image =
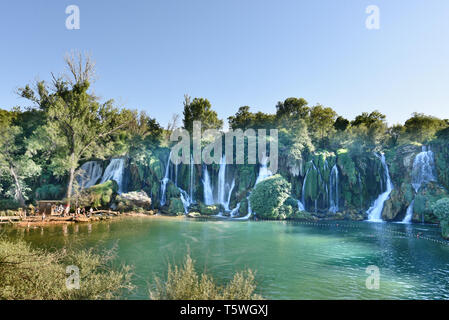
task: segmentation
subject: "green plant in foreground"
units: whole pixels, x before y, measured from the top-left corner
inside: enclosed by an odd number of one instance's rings
[[[259,295],[255,293],[256,285],[254,272],[249,269],[246,271],[236,273],[231,281],[224,286],[218,285],[211,276],[206,274],[198,275],[194,266],[194,262],[188,254],[183,264],[181,267],[169,265],[167,279],[164,281],[157,277],[154,291],[150,291],[150,298],[153,300],[259,300],[263,298]]]
[[[0,300],[80,300],[113,299],[120,298],[124,292],[134,288],[131,282],[132,273],[129,266],[113,267],[112,262],[115,257],[114,249],[97,254],[93,249],[85,250],[59,250],[52,252],[32,248],[25,241],[11,241],[0,237]],[[80,272],[80,289],[69,289],[66,285],[67,278],[66,267],[72,265],[78,267]]]

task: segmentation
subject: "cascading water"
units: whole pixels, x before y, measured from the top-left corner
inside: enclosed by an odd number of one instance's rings
[[[303,183],[302,190],[302,201],[301,201],[304,208],[304,211],[306,211],[306,200],[305,196],[306,192],[306,188],[307,178],[309,173],[311,169],[312,168],[309,168],[306,173]]]
[[[265,156],[261,162],[261,166],[259,170],[259,174],[256,180],[255,186],[256,185],[267,178],[273,175],[271,171],[269,170],[267,164],[268,160]]]
[[[330,207],[329,211],[335,213],[339,211],[339,174],[337,165],[334,165],[331,172],[329,182],[329,191]]]
[[[390,176],[388,166],[385,159],[385,155],[383,154],[380,156],[376,155],[381,161],[382,165],[384,168],[384,173],[386,180],[386,190],[382,193],[379,196],[375,201],[372,207],[369,208],[367,212],[369,217],[368,221],[375,222],[383,222],[382,218],[382,214],[385,202],[387,201],[393,189],[393,185]]]
[[[210,179],[210,178],[207,167],[208,166],[204,165],[203,174],[204,178],[203,179],[203,187],[204,199],[204,203],[207,205],[214,205],[213,192]]]
[[[187,213],[188,215],[188,210],[191,204],[191,200],[187,192],[180,188],[177,189],[180,191],[180,198],[183,204],[184,210],[186,215]]]
[[[412,185],[417,193],[422,185],[433,181],[435,183],[436,179],[434,174],[435,170],[434,155],[432,151],[425,146],[422,147],[422,152],[418,154],[415,158],[413,165],[412,174]]]
[[[76,178],[79,188],[84,189],[94,186],[97,182],[102,176],[103,169],[101,163],[97,161],[90,161],[83,164],[78,171],[79,171],[79,175]]]
[[[223,155],[220,163],[220,167],[218,177],[218,199],[217,203],[219,203],[225,206],[226,180],[226,159],[225,155]]]
[[[190,185],[189,183],[190,200],[193,204],[194,202],[194,192],[195,182],[194,169],[194,165],[193,156],[191,156],[190,163]]]
[[[166,166],[165,171],[165,173],[164,177],[161,182],[161,199],[160,203],[162,207],[163,206],[166,204],[166,189],[168,181],[169,181],[170,165],[171,160],[172,152],[170,152]]]
[[[434,155],[430,149],[423,145],[422,152],[415,157],[412,169],[412,185],[416,193],[418,193],[420,189],[424,184],[437,181],[434,174],[435,170],[435,166]],[[415,200],[413,200],[407,210],[405,218],[402,221],[402,223],[411,223],[414,211],[414,204]]]
[[[298,209],[300,212],[305,211],[305,208],[303,204],[300,200],[297,201],[298,205]]]
[[[414,204],[415,200],[412,200],[412,201],[408,208],[407,207],[406,215],[402,222],[406,224],[411,223],[413,216],[414,211],[413,210],[414,208]]]
[[[124,170],[125,164],[124,159],[112,159],[110,163],[105,170],[104,174],[100,183],[102,184],[108,181],[113,180],[118,184],[118,192],[119,194],[123,193],[123,182]]]

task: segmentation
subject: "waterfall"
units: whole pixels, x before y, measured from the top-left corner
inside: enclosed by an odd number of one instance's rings
[[[261,162],[261,166],[259,170],[259,174],[256,180],[255,186],[256,185],[267,178],[273,175],[271,171],[268,169],[267,164],[268,159],[265,157],[264,157]]]
[[[178,186],[178,168],[179,164],[175,165],[175,185]]]
[[[235,179],[233,179],[231,186],[229,189],[228,195],[226,203],[224,203],[225,210],[228,211],[230,210],[229,206],[230,204],[232,193],[235,187]]]
[[[337,165],[334,165],[332,169],[329,181],[329,191],[330,207],[329,211],[335,213],[339,211],[339,174]]]
[[[167,184],[169,180],[170,166],[172,152],[170,152],[166,166],[165,171],[165,173],[164,177],[161,182],[161,198],[160,205],[163,206],[166,204],[166,190]]]
[[[225,155],[223,155],[220,163],[220,167],[218,177],[218,196],[217,203],[221,203],[224,207],[226,205],[225,201],[226,185],[226,159]]]
[[[413,217],[414,209],[414,204],[415,200],[412,200],[412,201],[408,208],[407,207],[406,215],[402,222],[406,224],[411,223]]]
[[[191,200],[187,192],[180,188],[177,189],[180,191],[180,198],[183,204],[184,210],[186,215],[187,213],[188,215],[188,210],[191,204]]]
[[[368,221],[375,222],[382,222],[382,212],[386,201],[389,197],[393,189],[393,185],[390,176],[388,166],[385,159],[385,155],[381,153],[381,156],[376,155],[381,161],[382,165],[384,168],[384,172],[386,180],[386,190],[382,193],[379,196],[375,201],[373,205],[367,212],[369,217]]]
[[[195,182],[193,157],[191,154],[190,165],[190,186],[189,184],[190,200],[193,204],[194,202],[194,184]]]
[[[214,203],[212,186],[211,185],[210,177],[206,165],[204,165],[204,171],[203,187],[204,199],[204,203],[207,205],[213,205]]]
[[[102,176],[103,169],[101,163],[97,161],[90,161],[83,164],[78,171],[78,175],[76,178],[78,185],[80,189],[86,189],[95,185]]]
[[[300,212],[305,211],[305,208],[303,204],[300,200],[297,201],[298,205],[298,209]]]
[[[303,183],[302,190],[302,202],[304,209],[305,211],[306,209],[306,200],[305,196],[306,188],[307,178],[309,173],[311,169],[312,168],[309,168],[306,173]]]
[[[418,193],[422,185],[433,181],[437,181],[434,174],[435,170],[434,155],[430,149],[423,145],[421,153],[417,154],[414,160],[412,170],[412,185],[414,189],[415,193]],[[407,210],[405,218],[402,221],[402,223],[411,223],[413,217],[413,213],[414,205],[415,200],[413,199],[410,205]]]
[[[240,203],[238,203],[236,207],[237,208],[235,208],[230,212],[230,216],[231,218],[235,217],[238,213],[240,208]]]
[[[110,163],[105,170],[104,174],[100,183],[102,184],[108,181],[113,180],[118,184],[118,192],[119,194],[123,193],[123,182],[124,170],[125,164],[124,159],[112,159]]]
[[[422,152],[418,154],[415,158],[413,165],[412,174],[412,185],[417,193],[422,185],[429,182],[436,181],[434,173],[435,169],[434,159],[434,155],[432,151],[424,146],[422,148]]]

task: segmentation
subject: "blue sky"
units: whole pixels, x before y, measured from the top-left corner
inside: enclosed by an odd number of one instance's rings
[[[9,108],[15,105],[29,105],[14,94],[17,88],[38,79],[49,79],[50,72],[60,73],[64,70],[63,55],[72,49],[90,52],[96,61],[98,78],[95,84],[95,93],[105,99],[114,98],[120,106],[145,110],[165,125],[174,113],[182,114],[183,94],[208,98],[221,118],[225,119],[243,105],[250,105],[253,111],[274,112],[276,103],[288,97],[304,97],[311,104],[319,103],[332,107],[340,114],[350,119],[362,112],[377,109],[386,114],[390,124],[404,121],[414,112],[421,112],[449,119],[449,0],[368,0],[316,0],[312,1],[212,0],[105,1],[101,0],[17,0],[0,2],[0,35],[3,43],[0,52],[0,107]],[[81,12],[81,30],[67,30],[65,8],[72,4],[78,5]],[[380,30],[368,30],[365,26],[367,5],[377,5],[380,10]]]

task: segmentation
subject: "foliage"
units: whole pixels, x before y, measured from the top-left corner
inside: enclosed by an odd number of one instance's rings
[[[449,238],[449,198],[443,198],[437,201],[436,201],[432,208],[433,209],[433,213],[437,216],[440,221],[440,224],[442,229],[442,233],[443,237],[448,238]]]
[[[192,133],[193,127],[193,121],[201,121],[202,125],[202,130],[213,129],[220,129],[223,125],[223,121],[219,119],[217,113],[212,110],[211,104],[208,99],[198,98],[194,98],[192,102],[188,96],[184,103],[184,118],[183,120],[184,128]]]
[[[58,300],[111,299],[120,298],[125,291],[132,290],[131,278],[132,274],[129,266],[114,267],[115,251],[97,252],[93,249],[87,250],[78,250],[70,249],[53,251],[51,252],[39,249],[33,249],[23,241],[13,242],[0,237],[0,300]],[[67,289],[66,282],[67,276],[66,267],[71,265],[76,266],[80,269],[80,289]]]
[[[171,198],[170,201],[169,208],[168,210],[170,214],[177,215],[181,216],[185,214],[185,212],[183,204],[180,198]]]
[[[289,196],[290,192],[291,186],[281,175],[275,175],[264,180],[257,184],[250,196],[251,209],[261,218],[277,219],[283,212],[279,210]]]
[[[111,180],[102,184],[96,185],[87,189],[81,191],[80,195],[77,198],[77,204],[82,207],[92,207],[97,208],[106,207],[110,204],[113,199],[113,195],[117,193],[118,187],[117,183]]]
[[[168,269],[167,279],[163,280],[156,278],[155,290],[150,290],[150,298],[153,300],[260,300],[262,297],[255,293],[256,287],[255,276],[254,272],[249,269],[246,271],[236,273],[231,281],[224,286],[217,284],[215,280],[210,276],[206,274],[198,275],[195,269],[194,262],[188,254],[182,266],[177,266],[173,267],[169,264]]]

